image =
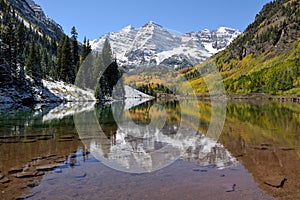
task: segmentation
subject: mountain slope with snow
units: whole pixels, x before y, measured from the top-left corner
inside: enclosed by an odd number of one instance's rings
[[[45,34],[54,39],[57,41],[60,41],[61,37],[64,33],[63,28],[57,23],[52,19],[45,14],[40,5],[36,4],[34,0],[7,0],[8,3],[12,6],[16,13],[28,28],[29,26],[36,31],[40,33],[40,35],[41,35]]]
[[[129,68],[133,68],[144,65],[157,65],[161,64],[176,68],[177,67],[185,67],[198,64],[202,62],[214,54],[222,50],[230,44],[241,32],[232,28],[220,27],[219,29],[212,31],[206,29],[202,31],[188,33],[181,35],[175,34],[171,31],[154,22],[151,21],[139,28],[135,28],[131,26],[128,26],[115,33],[111,32],[106,34],[95,40],[91,41],[92,50],[101,51],[105,40],[108,39],[119,62],[122,65]]]

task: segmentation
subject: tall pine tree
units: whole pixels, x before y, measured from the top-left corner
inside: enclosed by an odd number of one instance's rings
[[[77,73],[76,81],[75,85],[82,88],[86,89],[86,88],[94,90],[96,86],[96,83],[94,79],[93,72],[94,56],[91,54],[90,54],[92,50],[88,40],[84,36],[84,41],[82,47],[82,53],[80,58],[81,62],[80,68],[79,69]]]
[[[57,58],[56,69],[57,67],[56,73],[57,71],[56,76],[57,80],[61,79],[61,77],[60,73],[62,69],[62,51],[65,39],[65,36],[62,36],[62,38],[58,45],[57,52]]]
[[[71,43],[72,59],[73,65],[75,68],[75,74],[77,74],[79,68],[80,62],[79,51],[78,40],[77,42],[78,34],[76,29],[73,25],[71,32]]]
[[[84,43],[83,41],[82,51],[81,62],[83,62],[92,51],[90,44],[89,45],[89,40],[86,39],[86,37],[84,37]]]
[[[26,64],[26,69],[27,75],[31,76],[34,81],[34,84],[39,85],[41,85],[42,76],[42,72],[39,61],[39,54],[34,41],[32,41],[30,48],[29,56],[28,56]]]
[[[49,75],[50,71],[49,67],[48,69],[49,63],[48,56],[46,48],[43,48],[41,52],[41,65],[43,73],[43,78],[46,79]]]
[[[73,73],[72,66],[72,59],[71,52],[70,41],[68,36],[65,36],[65,37],[62,49],[61,65],[60,74],[62,81],[70,83],[72,83],[74,79],[74,82],[75,80],[75,78],[74,78],[75,74]]]
[[[108,39],[106,37],[102,51],[102,55],[104,66],[107,68],[113,61],[113,55],[111,47]]]
[[[22,20],[17,26],[16,35],[17,33],[17,64],[18,62],[16,80],[16,84],[20,86],[25,83],[25,68],[24,70],[25,63],[25,59],[24,55],[25,51],[25,44],[24,44],[26,32],[25,34],[25,26]]]
[[[73,63],[70,40],[68,36],[64,35],[58,47],[58,58],[57,62],[58,76],[60,79],[61,80],[68,83],[73,83],[75,82],[76,74],[75,67],[73,64]]]

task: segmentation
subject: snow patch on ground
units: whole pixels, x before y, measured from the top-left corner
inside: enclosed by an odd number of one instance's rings
[[[64,82],[60,81],[51,81],[43,80],[43,85],[52,93],[56,96],[63,101],[72,102],[79,102],[92,101],[96,101],[95,97],[94,96],[94,92],[91,90],[84,90],[75,86],[75,85],[68,84]]]
[[[125,97],[128,98],[151,98],[149,99],[153,98],[152,96],[148,95],[137,90],[127,85],[125,85]]]
[[[9,88],[0,88],[0,103],[36,103],[65,102],[77,102],[96,101],[93,91],[81,89],[73,85],[69,84],[59,81],[54,81],[42,80],[43,85],[32,85],[33,80],[27,76],[26,78],[27,82],[22,89],[18,89],[13,87]]]
[[[155,98],[151,96],[141,92],[129,86],[125,85],[125,110],[127,110],[138,105],[153,99]]]

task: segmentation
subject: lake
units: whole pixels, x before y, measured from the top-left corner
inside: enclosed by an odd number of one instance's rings
[[[209,101],[182,100],[178,101],[154,101],[129,103],[119,102],[96,106],[92,103],[76,104],[39,104],[31,107],[2,105],[0,113],[0,199],[300,199],[300,104],[265,101]]]

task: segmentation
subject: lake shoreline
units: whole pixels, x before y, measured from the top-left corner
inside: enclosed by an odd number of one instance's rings
[[[86,91],[76,87],[76,86],[60,82],[44,81],[44,85],[36,89],[35,88],[31,91],[24,92],[22,93],[11,88],[1,88],[0,91],[1,96],[0,101],[0,105],[6,105],[10,104],[17,105],[29,105],[55,103],[66,103],[95,102],[100,103],[114,101],[114,99],[99,100],[95,99],[90,91]],[[198,94],[192,96],[188,95],[176,95],[160,97],[152,97],[152,99],[165,100],[167,101],[172,100],[193,100],[197,99],[202,100],[218,99],[235,100],[267,100],[285,102],[289,102],[300,103],[300,96],[290,95],[272,95],[264,93],[251,93],[247,94]],[[75,90],[70,92],[69,91],[70,89]],[[35,92],[39,90],[39,94]],[[85,95],[83,97],[77,95]],[[33,94],[34,89],[36,90]],[[139,97],[142,98],[147,98],[145,97]]]
[[[248,94],[230,94],[224,95],[214,94],[210,95],[210,94],[197,95],[197,98],[200,99],[206,100],[211,99],[218,99],[237,100],[269,100],[274,101],[289,102],[300,103],[300,98],[299,96],[287,95],[272,95],[264,93],[252,93]],[[185,96],[188,97],[185,99],[189,99],[189,96]],[[184,98],[186,97],[181,97]]]
[[[270,100],[286,102],[291,102],[300,103],[300,98],[299,96],[285,95],[271,95],[263,93],[254,93],[250,94],[233,94],[227,95],[228,98],[233,99],[244,99],[261,100]]]

